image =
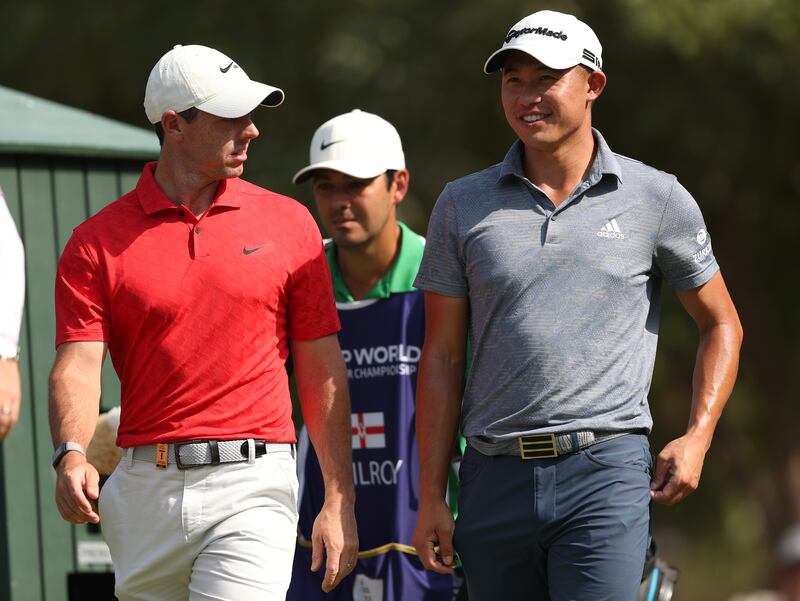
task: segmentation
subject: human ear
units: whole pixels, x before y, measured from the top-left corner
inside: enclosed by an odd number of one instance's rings
[[[182,135],[182,124],[176,112],[172,110],[168,110],[163,113],[161,119],[161,124],[165,137],[178,135]]]
[[[400,204],[408,191],[410,176],[408,169],[400,169],[395,172],[392,185],[394,190],[393,195],[396,204]]]
[[[588,74],[587,82],[588,92],[590,100],[595,100],[602,94],[607,82],[607,75],[602,71],[594,71]]]

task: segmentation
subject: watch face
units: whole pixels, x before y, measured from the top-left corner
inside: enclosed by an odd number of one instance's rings
[[[67,442],[60,444],[54,453],[52,463],[55,468],[65,454],[70,451],[75,451],[79,452],[85,456],[85,451],[81,445],[75,442]]]
[[[54,468],[60,459],[65,454],[66,450],[65,444],[62,443],[55,451],[52,458],[52,464]]]

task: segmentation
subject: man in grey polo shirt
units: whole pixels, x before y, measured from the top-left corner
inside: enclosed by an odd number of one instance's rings
[[[452,569],[455,548],[463,561],[470,599],[632,600],[636,597],[649,535],[649,502],[675,503],[697,487],[706,451],[735,379],[742,333],[739,321],[711,249],[710,237],[696,202],[674,177],[612,152],[599,132],[591,127],[591,108],[606,86],[599,40],[588,26],[569,15],[541,10],[516,23],[484,67],[487,74],[502,69],[501,97],[506,119],[518,137],[503,162],[446,185],[432,214],[423,261],[415,285],[426,292],[426,340],[419,374],[417,423],[422,495],[414,542],[424,566],[443,573]],[[660,286],[663,279],[673,288],[700,331],[688,432],[662,449],[653,471],[646,435],[653,426],[647,400],[657,342]],[[459,419],[470,444],[462,464],[458,522],[455,528],[444,497],[448,462]],[[468,335],[472,350],[472,366],[463,385]]]

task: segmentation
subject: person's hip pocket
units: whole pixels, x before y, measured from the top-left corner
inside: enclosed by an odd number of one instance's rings
[[[649,443],[646,436],[642,434],[630,434],[599,443],[586,448],[582,452],[591,462],[601,467],[629,469],[641,472],[650,476],[652,472],[652,457],[650,453]]]

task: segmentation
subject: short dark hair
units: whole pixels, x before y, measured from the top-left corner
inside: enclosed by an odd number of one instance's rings
[[[384,172],[386,176],[386,180],[387,190],[391,188],[397,170],[393,169],[389,169]],[[318,171],[313,171],[311,174],[312,178],[316,179]],[[380,177],[380,175],[374,177],[373,180],[378,177]]]
[[[188,123],[192,122],[197,116],[199,112],[199,109],[195,107],[191,107],[183,111],[176,113],[180,116]],[[163,128],[160,122],[156,122],[158,123],[153,124],[154,129],[159,141],[159,145],[163,146],[164,137],[164,133]]]
[[[390,169],[385,172],[386,178],[387,189],[391,189],[392,184],[394,180],[394,177],[397,171],[398,170]]]

